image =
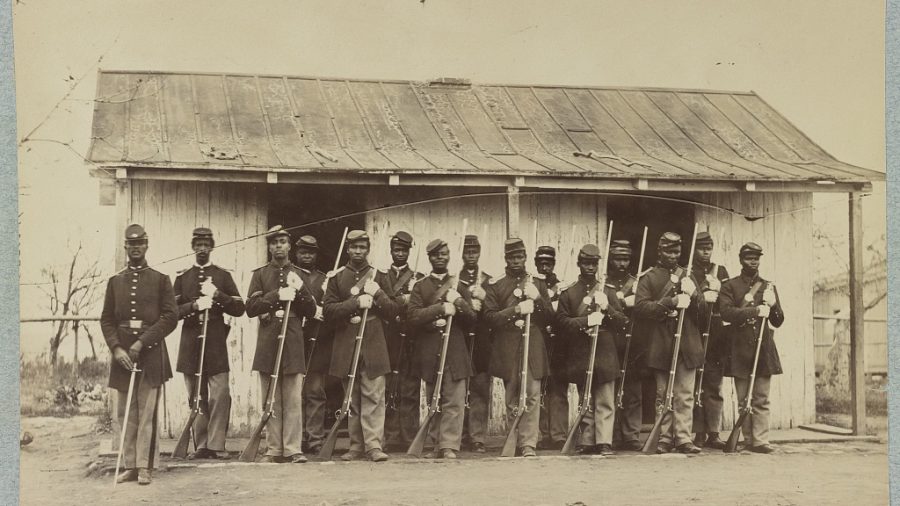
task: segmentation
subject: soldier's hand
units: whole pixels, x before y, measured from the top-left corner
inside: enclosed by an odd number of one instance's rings
[[[624,298],[624,302],[626,307],[633,307],[635,304],[635,295],[631,295],[627,296]]]
[[[316,307],[316,311],[314,317],[315,320],[322,321],[324,320],[324,316],[323,307],[318,305]]]
[[[770,288],[767,288],[764,293],[763,297],[763,301],[769,306],[773,306],[776,304],[777,300],[774,290]]]
[[[295,299],[296,295],[296,289],[289,287],[283,287],[278,289],[278,296],[280,301],[291,301]]]
[[[476,287],[472,289],[471,293],[473,298],[478,299],[483,301],[486,297],[486,293],[484,289],[480,286],[476,286]]]
[[[288,287],[293,289],[298,292],[304,285],[302,278],[294,272],[292,270],[287,276],[286,282]]]
[[[404,304],[408,304],[410,300],[411,296],[410,294],[404,294],[400,296],[400,301]]]
[[[196,303],[198,311],[203,311],[211,308],[213,303],[211,296],[205,295],[197,299]]]
[[[685,295],[691,296],[696,292],[696,286],[690,278],[685,277],[680,281],[681,289],[682,293],[687,294]]]
[[[137,339],[131,346],[128,351],[128,356],[133,364],[136,362],[143,347],[143,342]]]
[[[703,293],[704,300],[708,303],[711,304],[716,302],[718,297],[718,292],[716,291],[708,290]]]
[[[445,315],[450,316],[454,315],[456,312],[456,308],[454,304],[450,302],[445,302],[441,305],[443,306],[443,311]]]
[[[523,315],[527,315],[533,313],[534,309],[534,303],[532,299],[527,299],[517,304],[517,311]]]
[[[716,277],[712,275],[707,275],[708,283],[708,289],[718,292],[721,290],[721,283]]]
[[[758,317],[763,318],[768,318],[770,313],[770,306],[764,304],[762,305],[757,306],[758,313]]]
[[[477,312],[482,310],[482,303],[481,299],[473,298],[471,303],[473,310]]]
[[[535,300],[541,296],[536,286],[532,283],[526,283],[524,289],[524,296],[531,300]]]
[[[358,297],[358,303],[360,309],[368,309],[372,307],[373,303],[373,296],[365,293]]]
[[[364,292],[369,295],[373,296],[377,293],[380,288],[378,284],[374,280],[370,280],[365,283],[364,288]]]
[[[114,359],[117,364],[121,367],[125,369],[130,371],[133,367],[133,363],[128,353],[124,349],[120,347],[116,347],[113,351]]]
[[[594,301],[598,306],[600,311],[606,311],[609,305],[609,301],[607,295],[602,292],[598,292],[594,297]]]
[[[211,279],[207,278],[200,286],[201,295],[210,297],[214,295],[216,291],[216,287]]]
[[[593,312],[588,315],[588,325],[592,327],[600,325],[602,323],[604,316],[603,312],[596,311],[598,312]]]
[[[687,293],[678,294],[675,298],[676,300],[676,309],[686,309],[690,304],[690,295],[686,294]]]
[[[461,296],[459,292],[457,290],[453,289],[449,289],[447,292],[446,297],[446,301],[450,303],[455,303]]]

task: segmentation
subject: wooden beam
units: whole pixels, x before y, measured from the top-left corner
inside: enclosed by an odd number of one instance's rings
[[[126,256],[124,248],[125,229],[132,221],[132,180],[128,178],[126,169],[117,169],[115,182],[116,188],[116,213],[115,248],[115,265],[112,272],[117,272],[126,266]],[[107,407],[112,419],[111,430],[112,450],[117,452],[121,431],[121,427],[118,421],[116,406],[119,393],[117,390],[115,395],[108,395]]]
[[[519,237],[519,189],[515,186],[507,186],[507,237]]]
[[[863,289],[864,285],[862,219],[861,193],[849,193],[849,268],[850,314],[850,367],[851,413],[852,417],[851,428],[854,435],[866,435],[866,412],[865,397],[866,387],[865,378],[864,327],[864,314]]]

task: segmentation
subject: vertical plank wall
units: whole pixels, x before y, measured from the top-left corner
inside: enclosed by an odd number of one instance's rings
[[[726,266],[732,276],[739,275],[740,267],[737,256],[740,246],[747,241],[755,241],[764,248],[760,275],[776,283],[786,317],[785,323],[774,334],[785,374],[773,377],[771,392],[771,427],[776,428],[788,428],[815,421],[815,387],[814,338],[812,314],[813,285],[812,256],[812,193],[759,193],[737,192],[732,193],[704,194],[701,198],[703,202],[724,208],[730,208],[750,216],[766,216],[760,220],[750,221],[739,215],[708,207],[698,207],[696,216],[702,230],[708,228],[715,242],[714,261]],[[726,379],[724,383],[725,411],[725,426],[731,428],[739,399],[734,398],[731,381]]]
[[[267,205],[262,187],[243,184],[134,180],[132,186],[131,221],[143,224],[150,238],[148,261],[153,267],[170,276],[173,281],[178,271],[190,267],[194,260],[190,244],[192,228],[206,225],[213,230],[217,244],[211,258],[214,263],[230,270],[241,294],[246,298],[251,271],[266,262],[264,238],[255,236],[266,231]],[[260,405],[258,381],[251,368],[256,339],[256,323],[243,316],[231,319],[232,328],[228,340],[228,348],[231,365],[230,379],[232,400],[231,429],[247,431],[258,421]],[[163,436],[177,435],[190,412],[182,375],[178,373],[166,386]],[[181,324],[166,340],[173,369],[176,363]]]

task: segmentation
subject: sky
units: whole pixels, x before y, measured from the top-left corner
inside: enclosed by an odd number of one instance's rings
[[[40,268],[66,262],[69,250],[82,240],[89,257],[99,257],[109,273],[115,250],[115,208],[99,206],[98,181],[90,177],[83,157],[89,145],[97,69],[195,71],[422,80],[438,77],[459,77],[482,83],[647,86],[755,91],[831,154],[846,162],[884,171],[884,4],[878,1],[848,2],[843,0],[634,2],[603,0],[552,2],[496,0],[278,1],[98,1],[28,0],[13,4],[18,139],[30,138],[19,147],[22,314],[42,313],[41,297],[30,283],[41,282]],[[840,194],[817,197],[816,222],[840,241],[846,230],[846,207]],[[868,241],[884,232],[884,197],[877,195],[864,201]]]

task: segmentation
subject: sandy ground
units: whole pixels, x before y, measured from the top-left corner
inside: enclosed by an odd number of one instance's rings
[[[113,493],[111,477],[88,473],[88,465],[96,460],[100,436],[92,432],[93,418],[23,418],[21,427],[35,435],[35,440],[20,451],[20,492],[22,504],[183,504],[203,502],[210,504],[324,504],[328,505],[539,504],[570,505],[619,504],[778,504],[845,504],[864,505],[888,503],[887,444],[861,442],[839,443],[784,444],[775,455],[709,453],[699,456],[644,456],[626,452],[611,458],[589,457],[563,457],[547,452],[537,459],[466,458],[453,462],[416,460],[397,455],[384,465],[365,462],[344,463],[272,464],[209,463],[189,468],[175,467],[183,464],[163,459],[174,466],[155,473],[153,485],[142,487],[132,483],[119,485]]]

